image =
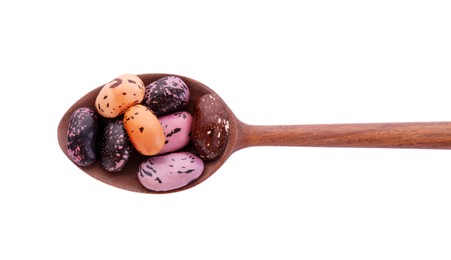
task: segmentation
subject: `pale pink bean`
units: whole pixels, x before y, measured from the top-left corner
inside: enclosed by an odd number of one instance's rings
[[[184,147],[188,144],[190,140],[190,136],[191,126],[193,118],[189,113],[184,111],[175,112],[175,113],[158,118],[161,124],[164,131],[165,139],[165,143],[163,147],[158,154],[165,154],[165,153],[177,151]]]
[[[183,187],[195,180],[201,175],[204,169],[204,164],[202,160],[190,152],[177,152],[159,156],[151,157],[140,165],[138,173],[138,177],[143,186],[152,191],[168,191]]]

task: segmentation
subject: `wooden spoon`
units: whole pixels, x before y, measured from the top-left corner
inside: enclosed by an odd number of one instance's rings
[[[138,167],[146,158],[135,151],[126,166],[121,172],[115,173],[108,172],[101,168],[100,163],[96,163],[90,167],[78,167],[87,174],[107,184],[130,191],[145,193],[165,193],[179,191],[191,188],[204,181],[216,172],[234,152],[243,148],[254,146],[294,146],[327,147],[398,148],[451,149],[451,122],[390,123],[348,124],[293,125],[277,126],[249,125],[242,122],[235,116],[228,106],[224,102],[229,118],[229,138],[224,151],[218,158],[210,161],[205,161],[205,168],[203,174],[195,181],[179,189],[163,192],[150,191],[143,187],[139,181],[137,175]],[[94,105],[96,97],[102,86],[100,86],[82,97],[66,111],[58,126],[58,142],[63,152],[68,156],[67,149],[67,131],[70,118],[73,112],[80,107],[89,107],[95,110]],[[205,94],[215,92],[203,84],[197,81],[184,76],[174,75],[183,79],[190,89],[192,99],[185,110],[193,114],[193,101]],[[146,85],[162,77],[174,74],[144,74],[138,75]],[[183,150],[194,151],[191,144]]]

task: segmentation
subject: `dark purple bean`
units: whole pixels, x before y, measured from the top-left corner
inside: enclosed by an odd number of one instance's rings
[[[90,166],[97,160],[96,151],[97,134],[99,126],[98,118],[94,111],[86,107],[82,107],[74,111],[71,117],[68,128],[67,139],[67,151],[70,158],[73,162],[80,166]]]
[[[182,79],[175,76],[167,76],[157,80],[146,86],[146,89],[143,101],[143,104],[150,108],[157,116],[161,116],[180,110],[187,105],[190,97],[190,93],[189,89]]]
[[[100,143],[100,155],[101,165],[105,170],[110,171],[121,171],[128,161],[133,150],[131,142],[129,137],[125,129],[122,117],[119,118],[107,120]]]

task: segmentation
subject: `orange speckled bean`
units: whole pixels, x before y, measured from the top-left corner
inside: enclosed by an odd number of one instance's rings
[[[142,81],[138,76],[130,74],[124,74],[104,85],[96,98],[95,105],[98,113],[104,117],[109,118],[114,118],[122,114],[130,107],[136,104],[141,103],[144,97],[145,91],[144,83]]]
[[[130,138],[132,143],[137,151],[144,155],[150,156],[158,153],[163,147],[165,142],[165,138],[163,129],[158,119],[151,110],[145,106],[137,104],[133,106],[126,110],[124,117],[124,126]]]

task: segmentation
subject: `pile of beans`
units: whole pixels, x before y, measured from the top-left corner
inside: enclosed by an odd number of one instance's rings
[[[215,94],[207,94],[195,100],[190,100],[190,88],[181,78],[174,76],[167,76],[159,79],[145,86],[143,82],[138,76],[131,74],[124,74],[105,84],[100,91],[95,101],[95,111],[86,107],[81,107],[74,111],[69,122],[67,137],[67,151],[70,159],[79,166],[88,167],[99,161],[102,168],[109,172],[121,172],[135,151],[147,157],[138,168],[137,175],[142,185],[152,191],[167,191],[183,187],[199,177],[204,169],[204,161],[214,159],[222,153],[226,145],[228,138],[229,122],[226,109]],[[190,101],[194,102],[194,110],[193,115],[184,110]],[[194,153],[182,150],[191,143],[195,149]]]

